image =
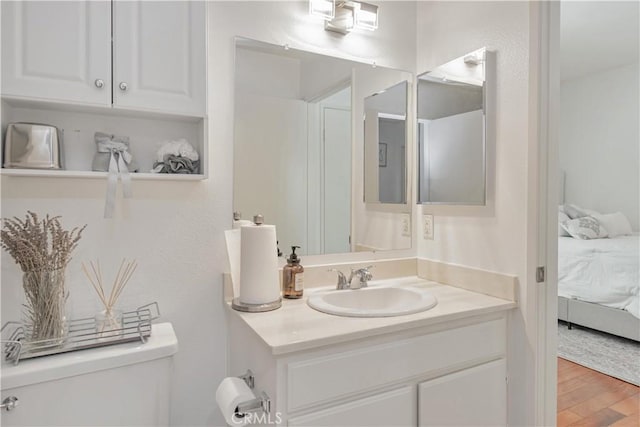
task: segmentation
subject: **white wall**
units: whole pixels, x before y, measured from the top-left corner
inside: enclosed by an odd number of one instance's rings
[[[88,228],[68,271],[68,281],[76,309],[90,311],[95,297],[79,271],[79,261],[99,257],[104,266],[117,263],[122,256],[136,257],[140,265],[127,291],[131,300],[158,300],[164,319],[173,322],[181,348],[175,359],[172,410],[172,424],[177,425],[224,425],[214,400],[215,389],[225,375],[227,355],[225,317],[222,302],[222,274],[226,267],[226,253],[223,230],[230,228],[232,210],[234,79],[234,36],[238,35],[307,50],[365,61],[375,60],[379,65],[411,70],[415,69],[415,4],[402,2],[380,2],[380,28],[375,32],[355,32],[343,38],[324,31],[322,22],[308,16],[308,2],[212,2],[208,4],[209,36],[208,80],[209,140],[209,180],[201,182],[135,182],[133,199],[111,220],[102,219],[106,183],[100,180],[1,177],[2,217],[24,214],[27,209],[62,215],[66,226],[88,223]],[[2,253],[2,321],[8,320],[21,301],[20,275],[12,261]],[[370,254],[339,255],[338,260],[371,258]],[[376,255],[379,259],[407,252]],[[305,261],[309,265],[319,258],[309,256]],[[330,262],[337,257],[323,257]]]
[[[301,65],[299,59],[237,47],[236,52],[235,80],[234,157],[234,180],[233,209],[242,213],[244,219],[251,219],[257,212],[264,216],[266,223],[275,225],[278,234],[279,248],[285,253],[289,253],[289,247],[293,245],[301,246],[303,254],[308,253],[307,234],[307,132],[307,103],[300,99]]]
[[[483,123],[484,115],[482,109],[431,120],[422,120],[423,125],[420,132],[421,156],[419,160],[420,164],[420,200],[442,203],[458,203],[463,202],[476,203],[482,203],[485,195],[484,178],[485,174],[483,141],[484,129]]]
[[[640,137],[638,120],[640,116],[639,101],[639,80],[640,70],[637,62],[561,82],[561,104],[559,161],[560,169],[566,173],[565,190],[565,201],[605,213],[620,211],[626,215],[635,231],[640,230]]]
[[[257,212],[263,215],[266,223],[275,225],[280,249],[285,253],[289,253],[289,246],[296,245],[304,248],[303,255],[307,249],[307,104],[301,100],[246,94],[237,91],[234,145],[234,167],[241,169],[234,174],[234,210],[241,212],[244,219],[251,219]]]
[[[426,241],[419,237],[418,254],[422,257],[504,273],[517,275],[519,282],[519,307],[510,318],[509,354],[509,425],[534,425],[535,350],[536,335],[533,296],[536,284],[527,284],[527,185],[529,137],[529,113],[528,106],[530,70],[529,58],[530,6],[528,2],[418,2],[418,15],[417,72],[421,73],[484,46],[496,51],[497,67],[497,84],[495,95],[495,145],[488,147],[488,202],[486,207],[455,207],[422,206],[421,212],[434,214],[435,239]]]

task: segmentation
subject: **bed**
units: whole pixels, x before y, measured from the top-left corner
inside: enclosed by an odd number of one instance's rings
[[[640,341],[640,277],[639,273],[640,255],[640,240],[638,232],[631,235],[585,240],[568,237],[559,237],[558,248],[559,259],[558,266],[558,318],[569,323],[583,326],[631,339]]]

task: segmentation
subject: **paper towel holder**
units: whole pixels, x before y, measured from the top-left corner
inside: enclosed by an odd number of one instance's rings
[[[271,402],[269,396],[263,391],[254,399],[239,403],[235,411],[234,416],[238,418],[243,418],[250,412],[261,410],[268,414],[271,412]],[[244,380],[248,387],[253,390],[255,386],[255,378],[253,373],[249,368],[246,373],[237,377]]]
[[[255,313],[272,311],[277,309],[282,306],[282,298],[280,297],[276,300],[271,302],[254,304],[241,301],[239,297],[237,297],[232,299],[231,307],[235,310],[244,312]],[[264,217],[260,214],[256,214],[253,218],[253,223],[257,226],[263,225],[264,221]],[[240,216],[240,212],[234,212],[234,220],[236,215]],[[277,240],[276,243],[276,250],[278,250],[277,245]]]
[[[259,304],[253,304],[241,302],[239,298],[233,298],[232,303],[232,308],[238,311],[254,313],[271,311],[280,308],[282,305],[282,298],[278,298],[278,300],[269,303]]]

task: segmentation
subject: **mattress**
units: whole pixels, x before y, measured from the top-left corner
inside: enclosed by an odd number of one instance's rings
[[[603,305],[628,311],[635,317],[640,318],[640,276],[639,272],[640,258],[640,242],[639,233],[633,235],[611,238],[587,240],[576,239],[569,237],[559,237],[558,288],[559,296]]]

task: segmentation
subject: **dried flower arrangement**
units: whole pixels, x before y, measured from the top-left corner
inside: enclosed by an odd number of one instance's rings
[[[2,220],[2,227],[0,238],[2,248],[8,252],[23,271],[23,287],[26,298],[26,319],[29,341],[38,341],[59,338],[64,334],[64,324],[65,318],[64,305],[68,295],[65,289],[65,269],[71,259],[71,254],[76,247],[86,226],[74,228],[70,231],[63,229],[59,216],[52,217],[47,215],[41,220],[36,213],[29,211],[24,220],[17,217]]]
[[[110,332],[122,329],[122,319],[119,318],[119,314],[115,308],[118,299],[135,271],[137,267],[137,262],[123,259],[115,278],[108,296],[105,290],[102,272],[99,261],[93,262],[89,262],[90,269],[82,262],[82,268],[85,275],[94,288],[104,307],[104,311],[101,313],[102,318],[100,323],[96,317],[97,331],[101,337],[115,335]]]

